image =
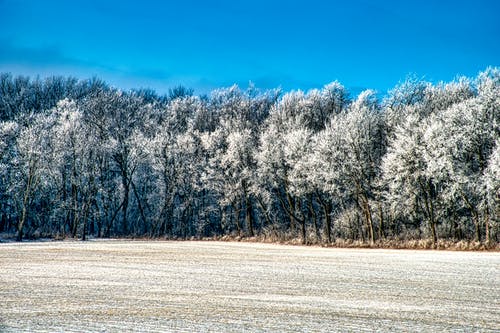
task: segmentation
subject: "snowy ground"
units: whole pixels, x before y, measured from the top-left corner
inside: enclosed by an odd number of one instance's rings
[[[500,253],[335,249],[246,243],[184,242],[89,241],[85,242],[0,243],[0,332],[265,332],[400,331],[456,332],[463,331],[500,332]]]

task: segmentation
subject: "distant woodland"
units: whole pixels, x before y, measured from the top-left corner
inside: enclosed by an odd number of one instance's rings
[[[66,238],[135,237],[180,239],[229,236],[289,240],[294,239],[304,243],[331,244],[343,240],[373,244],[387,240],[406,241],[411,240],[498,243],[500,239],[500,68],[489,68],[474,78],[458,78],[452,82],[433,84],[411,76],[382,97],[370,89],[353,96],[338,81],[307,92],[298,91],[260,90],[252,86],[244,90],[236,86],[215,90],[205,96],[195,96],[190,89],[180,86],[162,96],[151,90],[119,91],[99,79],[81,80],[64,77],[37,79],[0,73],[0,233],[22,240],[43,237]]]

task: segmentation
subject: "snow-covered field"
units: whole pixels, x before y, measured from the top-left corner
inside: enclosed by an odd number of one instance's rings
[[[500,332],[500,253],[339,249],[246,243],[190,242],[89,241],[83,242],[0,243],[0,332],[264,332],[403,331],[454,332],[463,331]]]

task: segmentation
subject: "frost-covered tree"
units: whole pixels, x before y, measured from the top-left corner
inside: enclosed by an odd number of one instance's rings
[[[384,115],[388,133],[391,137],[396,128],[404,122],[407,116],[411,113],[417,113],[416,106],[420,105],[425,100],[425,92],[429,85],[429,83],[419,79],[415,75],[407,77],[405,81],[399,84],[389,91],[383,102]]]
[[[487,242],[491,242],[493,238],[491,235],[498,235],[500,232],[500,140],[497,139],[495,147],[490,156],[487,169],[485,171],[482,179],[485,193],[485,200],[483,205],[485,216],[485,237]],[[490,226],[492,230],[490,232]]]
[[[60,204],[64,215],[56,217],[65,221],[64,230],[68,226],[71,236],[75,237],[80,228],[82,239],[85,239],[88,232],[88,226],[94,227],[94,217],[98,214],[97,209],[98,181],[99,173],[98,174],[99,157],[102,153],[93,129],[84,122],[83,113],[73,100],[64,99],[51,111],[56,119],[56,123],[52,130],[53,145],[55,152],[55,159],[52,167],[53,183],[58,185],[60,189]]]
[[[374,229],[373,224],[372,202],[375,198],[375,180],[379,173],[380,161],[384,150],[383,123],[378,102],[373,91],[365,91],[344,111],[333,116],[325,130],[317,135],[313,154],[309,160],[311,167],[315,172],[310,174],[310,180],[335,199],[336,205],[341,209],[345,209],[351,205],[356,205],[365,221],[370,241],[374,241]]]
[[[255,222],[256,216],[255,203],[259,194],[251,189],[255,189],[257,168],[255,157],[261,125],[266,118],[270,109],[278,95],[277,91],[260,92],[251,87],[246,91],[241,91],[238,87],[234,86],[228,89],[217,90],[211,95],[210,108],[217,109],[216,113],[219,118],[219,124],[214,130],[201,136],[201,140],[208,155],[204,177],[204,183],[211,192],[215,193],[223,209],[223,217],[229,215],[229,225],[233,220],[238,233],[245,231],[248,235],[253,236],[255,232]],[[244,215],[245,229],[240,222],[240,215]]]
[[[9,166],[11,174],[10,183],[8,188],[12,195],[13,202],[17,210],[17,240],[22,241],[25,228],[28,224],[34,230],[37,226],[37,214],[32,214],[32,207],[36,202],[37,196],[43,188],[48,186],[48,178],[49,168],[52,163],[52,148],[50,140],[50,131],[53,125],[53,118],[45,114],[39,114],[28,116],[22,120],[23,126],[19,129],[13,149],[14,156]]]
[[[54,76],[45,78],[44,80],[37,78],[33,80],[28,77],[22,76],[13,76],[7,73],[2,73],[0,76],[0,120],[13,120],[17,117],[27,113],[39,113],[50,109],[56,106],[57,102],[65,98],[73,99],[75,100],[84,98],[93,92],[106,86],[104,82],[95,78],[90,80],[78,80],[72,77],[68,77]]]
[[[288,205],[284,201],[282,205],[290,216],[300,225],[300,233],[304,244],[307,240],[306,227],[306,215],[303,208],[300,207],[303,201],[308,199],[307,206],[314,211],[312,199],[314,193],[314,189],[308,181],[309,167],[307,159],[311,154],[311,143],[312,131],[306,128],[296,128],[283,135],[284,143],[283,152],[284,164],[289,168],[286,173],[285,182],[286,188],[291,192],[287,194]],[[313,219],[316,234],[319,236],[319,230],[316,219]]]
[[[427,165],[424,154],[427,149],[424,139],[425,126],[416,114],[409,114],[405,122],[396,128],[394,136],[389,142],[388,151],[383,160],[382,166],[384,182],[388,190],[386,197],[390,205],[391,215],[398,219],[403,219],[418,228],[426,221],[429,232],[434,243],[436,243],[438,237],[436,229],[437,219],[435,211],[439,202],[438,191],[434,179],[427,172]]]
[[[260,146],[257,158],[259,178],[262,184],[260,188],[267,189],[268,197],[273,197],[279,204],[289,222],[288,226],[293,234],[300,228],[302,241],[306,242],[306,230],[305,207],[314,205],[310,196],[318,194],[314,187],[304,181],[304,175],[308,173],[304,160],[309,153],[310,147],[309,139],[313,134],[322,130],[331,116],[339,112],[349,104],[348,93],[340,84],[335,82],[324,87],[322,91],[312,90],[306,94],[300,91],[291,92],[286,94],[274,105],[266,122],[266,126],[260,138]]]
[[[151,108],[150,103],[145,103],[141,96],[126,93],[110,89],[98,91],[85,101],[83,108],[87,118],[96,128],[96,134],[103,145],[110,159],[105,162],[112,172],[109,176],[118,176],[115,185],[121,195],[118,206],[114,202],[110,224],[114,221],[119,211],[121,211],[121,225],[115,229],[122,234],[129,234],[129,208],[131,194],[133,177],[138,164],[136,156],[131,154],[133,141],[132,136],[136,130],[142,130],[143,123]],[[114,197],[112,201],[116,201],[116,189],[112,189]]]
[[[495,244],[499,238],[498,150],[500,131],[500,70],[490,67],[474,79],[460,78],[448,83],[433,84],[411,77],[396,87],[380,102],[374,92],[367,90],[351,101],[345,88],[337,82],[306,92],[294,91],[281,95],[279,90],[261,91],[252,86],[243,91],[236,86],[213,91],[210,95],[198,97],[189,89],[178,86],[162,97],[149,89],[121,92],[96,79],[85,81],[59,77],[36,79],[0,74],[0,231],[17,232],[20,239],[25,235],[42,234],[83,236],[139,235],[182,237],[236,234],[251,236],[260,234],[299,238],[304,242],[332,242],[338,237],[372,242],[383,237],[409,239],[428,237],[436,242],[438,238],[474,240]]]
[[[223,194],[223,205],[231,204],[238,210],[238,205],[244,206],[245,212],[245,220],[247,231],[250,236],[254,236],[254,221],[253,204],[252,204],[249,190],[254,177],[254,142],[250,129],[234,130],[229,133],[226,139],[227,147],[220,157],[220,166],[224,180],[219,188]],[[235,215],[238,230],[242,230],[239,224],[239,214]]]
[[[0,221],[0,231],[9,231],[17,213],[9,188],[14,180],[14,164],[17,158],[16,139],[19,135],[20,127],[18,123],[14,121],[4,121],[0,123],[0,210],[1,214]]]
[[[472,198],[467,195],[477,191],[471,188],[465,189],[460,186],[466,183],[473,187],[476,183],[471,173],[464,176],[459,175],[466,170],[457,162],[470,163],[470,159],[464,155],[458,158],[457,154],[466,154],[467,146],[462,139],[466,137],[471,138],[477,134],[473,128],[479,119],[472,119],[481,112],[473,104],[478,103],[473,83],[469,80],[461,78],[453,82],[434,86],[430,84],[406,83],[394,92],[386,102],[386,114],[389,132],[388,154],[384,157],[384,180],[388,187],[387,198],[392,208],[391,213],[405,218],[417,228],[423,220],[427,221],[433,241],[437,242],[437,225],[441,222],[453,220],[449,215],[450,211],[462,209],[456,206],[457,201],[469,202],[469,211],[476,204],[470,205]],[[470,111],[468,117],[463,113],[466,109]],[[452,229],[459,230],[455,221]]]
[[[194,115],[202,107],[198,98],[188,96],[175,98],[167,104],[164,109],[159,109],[159,115],[154,120],[155,124],[145,126],[151,128],[143,133],[139,132],[135,135],[134,154],[140,156],[139,169],[134,177],[137,184],[142,184],[144,195],[144,207],[149,209],[148,214],[151,225],[150,233],[155,236],[164,235],[173,236],[177,232],[187,233],[185,225],[186,220],[185,213],[193,203],[193,189],[191,184],[197,177],[191,173],[197,166],[193,156],[197,150],[197,144],[191,130]]]
[[[484,78],[478,88],[479,92],[477,97],[470,97],[462,102],[454,104],[430,117],[429,125],[424,136],[425,143],[428,148],[425,152],[424,157],[426,161],[428,177],[432,177],[443,193],[447,201],[444,207],[448,211],[452,211],[452,216],[445,216],[446,212],[440,213],[449,221],[453,221],[452,228],[460,231],[456,236],[460,236],[467,227],[467,222],[457,221],[458,217],[472,219],[476,241],[481,241],[483,233],[489,239],[489,226],[485,221],[486,213],[481,211],[481,204],[485,201],[482,178],[487,166],[488,160],[500,132],[500,85],[495,85],[490,78]]]

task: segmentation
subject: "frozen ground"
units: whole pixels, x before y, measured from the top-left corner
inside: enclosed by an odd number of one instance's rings
[[[0,243],[0,332],[268,332],[332,332],[411,331],[500,332],[500,253],[385,250],[331,249],[244,243],[196,242],[175,242],[92,241],[86,242]]]

